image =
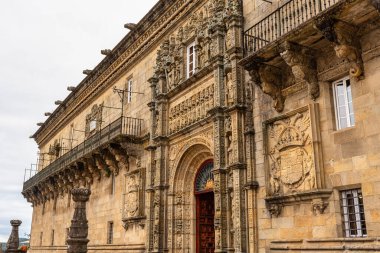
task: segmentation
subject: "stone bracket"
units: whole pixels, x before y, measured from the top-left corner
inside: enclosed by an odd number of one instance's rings
[[[292,42],[287,41],[282,44],[280,51],[280,55],[289,67],[291,67],[292,72],[296,79],[305,81],[308,85],[310,98],[314,100],[319,97],[319,87],[317,75],[317,66],[314,55],[312,49],[308,48]]]
[[[282,94],[282,81],[281,70],[273,66],[261,63],[253,64],[253,67],[249,70],[249,74],[253,83],[260,87],[263,92],[268,95],[273,99],[273,107],[279,112],[283,111],[285,98]]]
[[[289,194],[278,196],[273,196],[265,198],[267,205],[268,210],[272,216],[278,217],[281,213],[282,207],[292,205],[296,203],[303,202],[310,202],[314,215],[323,214],[328,204],[327,199],[332,195],[332,190],[328,189],[320,189],[316,190],[312,190],[298,193]]]
[[[350,76],[354,78],[359,79],[363,76],[364,69],[363,65],[361,45],[357,34],[358,29],[354,26],[345,22],[337,20],[331,17],[324,16],[316,20],[315,26],[318,30],[322,32],[323,36],[328,40],[334,44],[334,49],[338,58],[344,59],[348,61],[350,65]]]

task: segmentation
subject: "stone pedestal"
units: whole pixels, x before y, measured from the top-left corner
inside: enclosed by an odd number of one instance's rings
[[[7,243],[6,250],[5,252],[8,253],[15,253],[22,252],[18,250],[19,244],[19,237],[18,228],[21,224],[22,222],[19,220],[11,220],[10,222],[12,226],[12,231]]]
[[[91,193],[90,189],[82,188],[76,188],[71,191],[72,196],[75,203],[75,209],[69,233],[69,237],[67,240],[68,247],[67,252],[70,253],[87,253],[87,245],[89,241],[87,238],[88,234],[88,222],[86,216],[86,203],[89,199]]]

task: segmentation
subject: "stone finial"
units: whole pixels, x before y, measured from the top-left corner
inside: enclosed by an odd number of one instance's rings
[[[86,216],[86,203],[89,199],[91,193],[90,189],[84,188],[76,188],[72,189],[71,193],[73,197],[73,201],[75,202],[75,208],[73,218],[71,222],[71,226],[69,232],[69,237],[67,240],[68,248],[67,253],[87,253],[87,245],[89,241],[87,237],[88,235],[88,222]]]
[[[22,221],[20,220],[11,220],[10,222],[12,226],[12,231],[8,240],[6,247],[6,253],[17,252],[19,252],[18,248],[19,246],[19,231],[18,227],[21,225]]]

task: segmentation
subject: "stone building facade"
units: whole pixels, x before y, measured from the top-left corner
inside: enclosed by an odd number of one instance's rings
[[[89,187],[92,193],[87,206],[89,252],[301,252],[380,252],[380,139],[377,81],[380,77],[380,40],[379,17],[380,5],[377,0],[294,0],[286,1],[268,0],[160,0],[138,24],[127,24],[131,31],[114,49],[101,51],[107,56],[93,70],[84,72],[88,75],[57,108],[33,136],[40,147],[39,172],[24,183],[23,194],[33,205],[33,214],[30,252],[64,252],[73,210],[70,191],[73,187]]]

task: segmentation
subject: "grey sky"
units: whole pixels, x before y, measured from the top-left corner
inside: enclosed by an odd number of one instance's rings
[[[101,49],[112,49],[129,31],[123,28],[123,23],[137,23],[158,0],[143,0],[139,1],[123,0],[102,1],[98,0],[54,0],[0,0],[0,173],[0,241],[6,241],[10,233],[10,227],[9,220],[17,218],[23,221],[20,231],[20,236],[29,233],[32,209],[21,194],[24,172],[24,168],[30,167],[36,160],[37,147],[34,140],[27,138],[37,130],[36,123],[46,120],[42,113],[55,110],[54,100],[62,100],[69,94],[65,87],[77,85],[84,77],[82,73],[82,69],[91,69],[100,62],[103,57],[100,53]]]

